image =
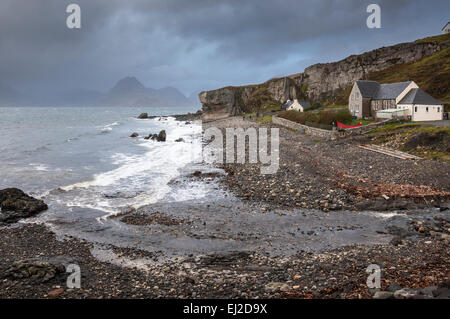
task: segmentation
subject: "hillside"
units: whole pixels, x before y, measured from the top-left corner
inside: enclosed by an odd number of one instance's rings
[[[329,105],[347,105],[351,87],[356,80],[365,79],[373,79],[384,83],[409,80],[413,80],[425,90],[437,98],[449,103],[449,94],[448,90],[450,77],[449,66],[450,35],[442,35],[418,40],[414,42],[398,44],[390,47],[384,47],[358,55],[352,55],[338,62],[317,64],[309,67],[303,72],[277,79],[273,79],[261,84],[233,87],[227,87],[216,90],[203,92],[199,94],[205,116],[209,118],[222,117],[230,115],[236,115],[246,111],[250,108],[253,112],[257,108],[263,109],[270,105],[281,104],[288,99],[299,98],[306,98],[313,102],[318,102]],[[266,90],[262,99],[250,105],[248,102],[256,90]]]
[[[450,47],[447,48],[430,56],[415,62],[396,65],[381,71],[371,73],[367,75],[366,79],[377,81],[381,83],[388,83],[408,81],[411,80],[415,82],[425,91],[446,104],[450,105]],[[351,89],[351,84],[337,97],[335,104],[346,105]],[[428,41],[435,41],[439,43],[444,43],[450,40],[450,34],[438,36],[415,41],[421,43]]]

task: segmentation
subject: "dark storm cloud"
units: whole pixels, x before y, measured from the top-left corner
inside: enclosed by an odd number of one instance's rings
[[[164,0],[145,1],[141,0],[75,0],[71,1],[53,0],[2,0],[0,4],[0,81],[24,90],[47,92],[61,92],[70,88],[91,88],[105,90],[121,77],[129,75],[138,76],[146,85],[156,87],[175,86],[186,92],[228,85],[262,81],[274,76],[300,72],[311,63],[331,61],[378,47],[439,33],[442,26],[449,18],[445,15],[450,9],[449,1],[419,1],[399,0],[394,1],[336,0]],[[82,30],[70,30],[65,25],[66,16],[65,7],[72,2],[79,4],[82,10]],[[382,9],[382,30],[369,30],[366,26],[366,6],[371,3],[379,3]]]

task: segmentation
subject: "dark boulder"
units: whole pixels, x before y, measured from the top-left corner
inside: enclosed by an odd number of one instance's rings
[[[9,188],[7,189],[0,190],[0,223],[12,223],[16,222],[21,219],[31,217],[49,208],[42,200],[36,199],[26,194],[19,189],[15,188]]]
[[[158,139],[156,139],[160,142],[165,142],[166,140],[166,132],[167,131],[163,130],[158,134]]]
[[[134,133],[130,135],[131,138],[135,138],[139,136],[139,134],[138,133]]]
[[[165,130],[161,130],[159,134],[150,134],[146,137],[144,137],[145,140],[149,140],[149,139],[158,141],[159,142],[165,142],[166,140],[166,134]]]
[[[148,113],[141,113],[138,117],[138,119],[147,119],[148,117]]]
[[[184,139],[183,138],[179,138],[174,141],[176,142],[184,142]]]

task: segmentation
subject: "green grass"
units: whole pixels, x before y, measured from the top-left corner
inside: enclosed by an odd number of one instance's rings
[[[256,121],[257,123],[264,124],[271,123],[272,121],[272,115],[268,115],[266,116],[265,116],[262,118]]]
[[[348,108],[348,105],[326,105],[325,108],[330,109],[341,109]]]
[[[422,126],[422,124],[413,122],[397,122],[393,123],[390,123],[383,126],[375,129],[367,134],[384,133],[392,132],[397,130],[418,126]]]
[[[352,116],[348,110],[322,110],[318,112],[309,112],[287,111],[281,112],[278,117],[284,118],[288,120],[302,124],[308,123],[315,123],[329,126],[338,121],[345,124],[352,124]]]
[[[358,124],[362,124],[363,126],[366,125],[374,123],[376,121],[370,120],[355,120],[356,125]]]
[[[429,37],[415,41],[415,43],[422,43],[435,42],[442,43],[450,40],[450,34],[443,34],[445,35],[441,35]]]

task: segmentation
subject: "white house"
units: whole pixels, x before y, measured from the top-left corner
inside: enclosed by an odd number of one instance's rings
[[[426,121],[443,120],[443,111],[444,107],[442,103],[431,96],[419,88],[411,89],[402,100],[398,103],[397,108],[400,109],[406,109],[408,110],[406,114],[410,116],[412,121]]]
[[[442,33],[445,34],[449,34],[450,32],[450,22],[448,22],[444,27],[442,30]]]
[[[443,120],[443,104],[419,88],[416,83],[412,81],[386,84],[380,84],[374,81],[356,81],[350,94],[349,99],[349,111],[358,118],[394,116],[401,113],[410,116],[413,121],[422,121]],[[395,110],[408,110],[404,112],[395,112]]]
[[[288,100],[282,107],[282,109],[288,111],[293,110],[301,112],[304,112],[304,109],[311,106],[309,102],[307,101],[299,101],[296,99],[292,100],[294,101]]]

